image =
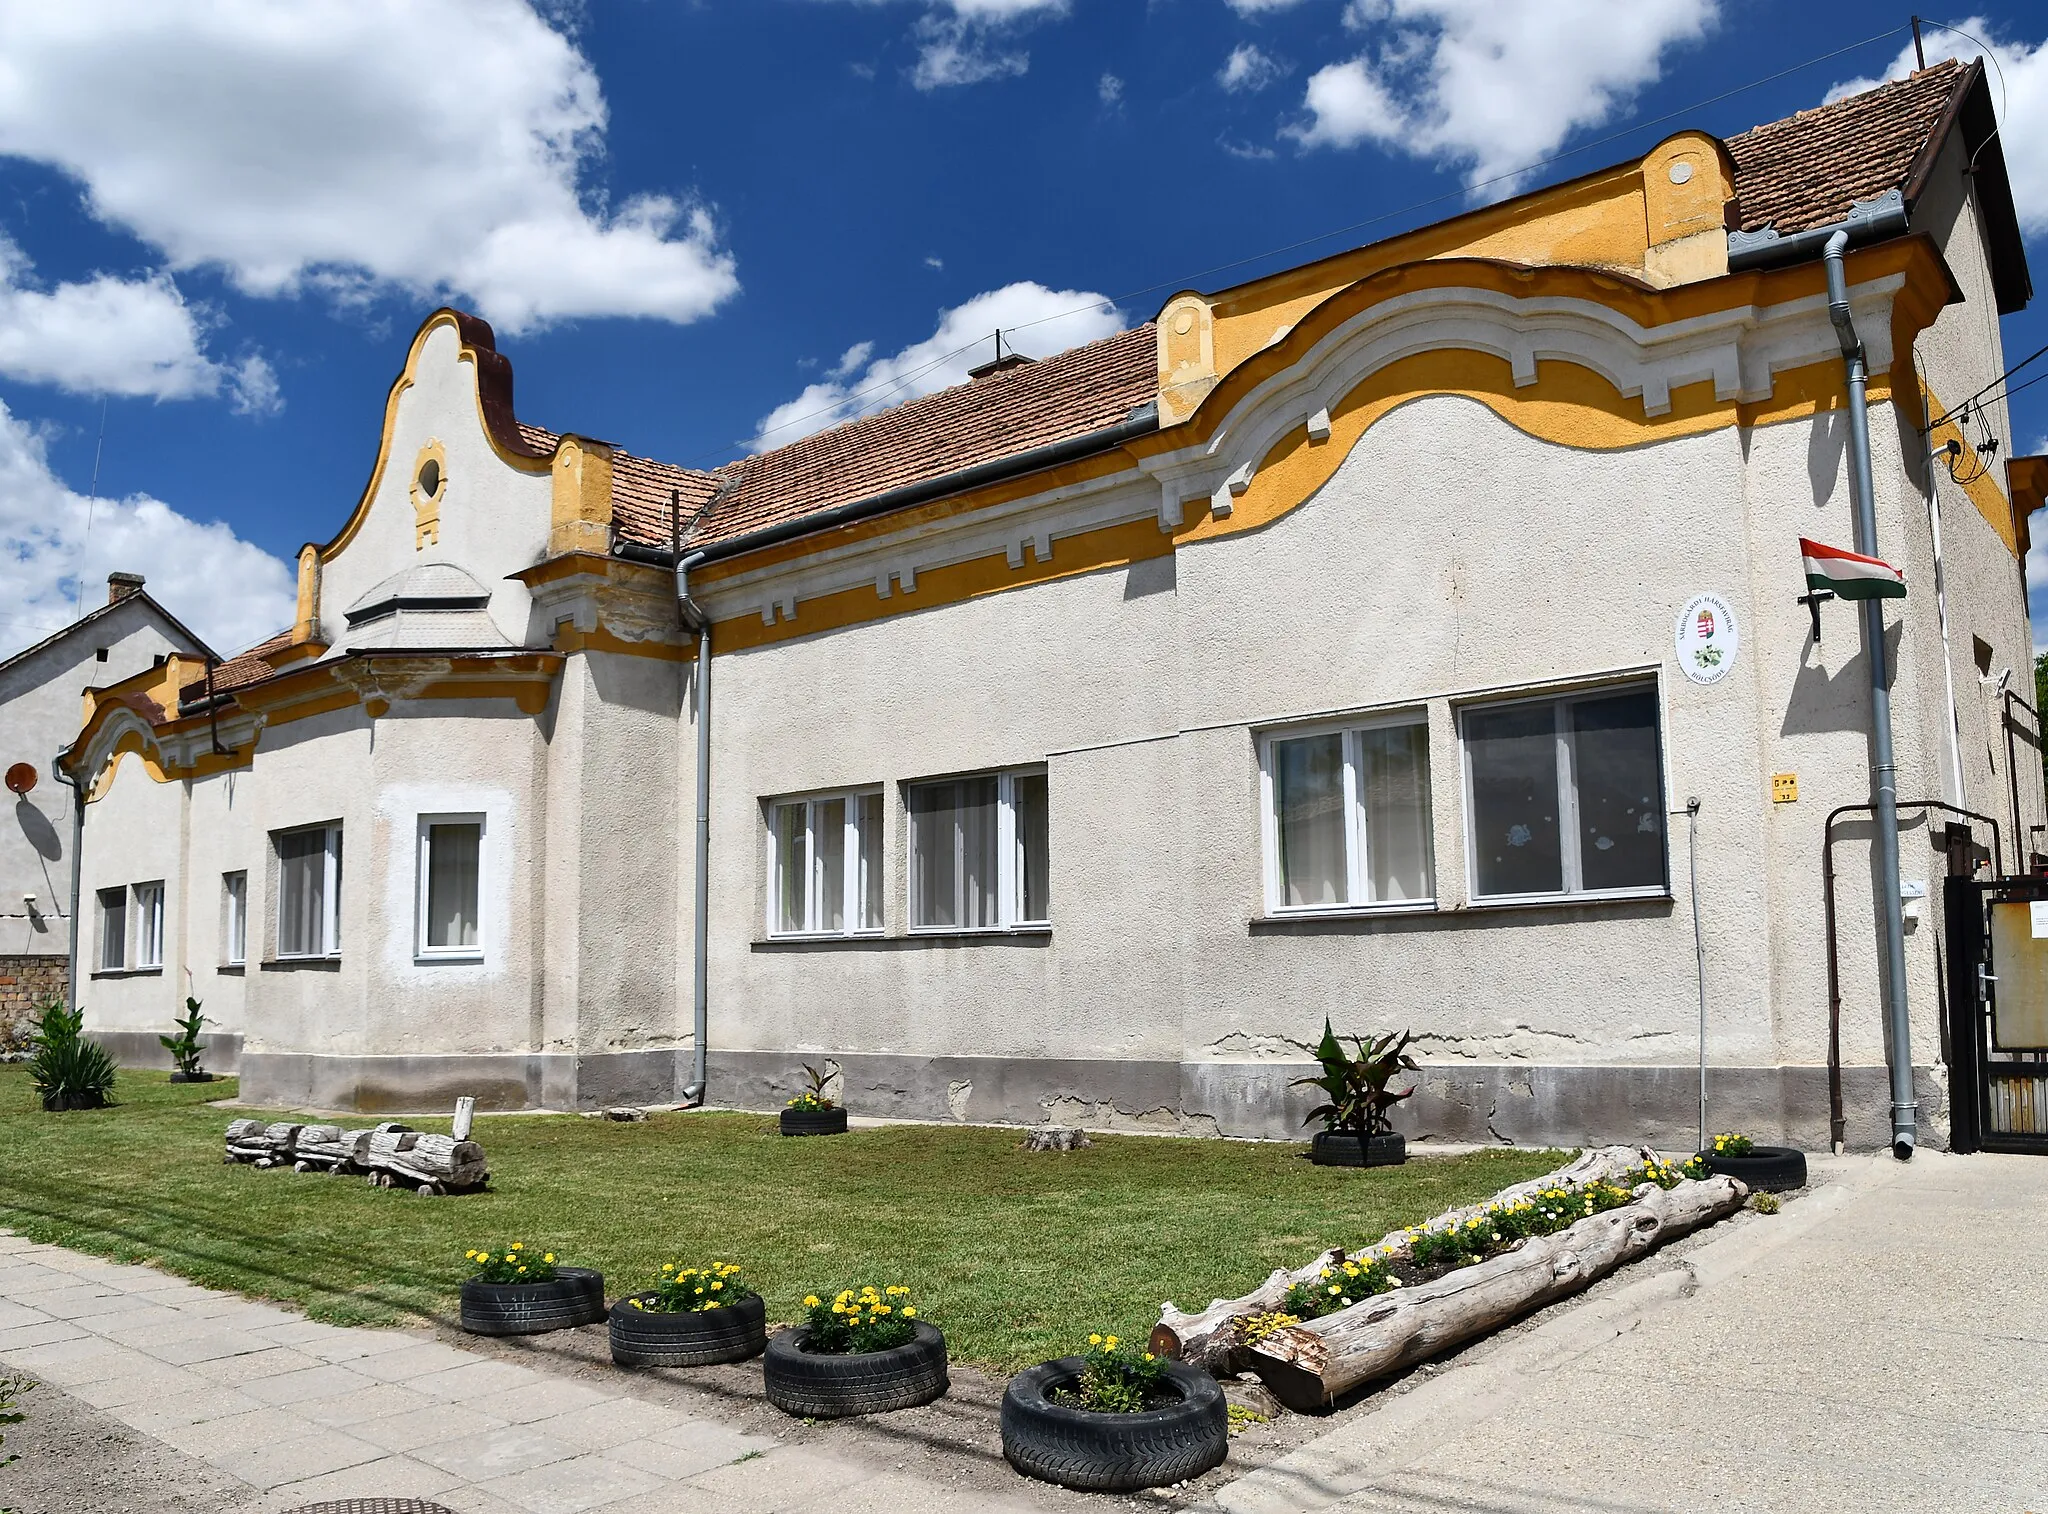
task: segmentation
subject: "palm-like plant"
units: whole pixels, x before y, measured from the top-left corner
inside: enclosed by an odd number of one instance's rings
[[[200,1080],[202,1076],[202,1061],[204,1050],[200,1040],[201,1029],[208,1021],[201,1011],[201,1001],[188,995],[185,1016],[175,1021],[179,1033],[175,1036],[159,1036],[160,1043],[172,1054],[178,1072],[188,1080]]]
[[[1315,1047],[1298,1042],[1322,1064],[1321,1076],[1295,1080],[1294,1086],[1310,1086],[1323,1090],[1327,1101],[1309,1112],[1304,1125],[1321,1119],[1330,1132],[1348,1131],[1363,1140],[1391,1131],[1389,1113],[1394,1105],[1412,1096],[1413,1088],[1394,1091],[1388,1086],[1400,1072],[1419,1070],[1419,1065],[1406,1051],[1414,1038],[1412,1032],[1390,1033],[1372,1038],[1349,1036],[1353,1051],[1348,1052],[1326,1017],[1324,1035]]]
[[[106,1049],[83,1035],[83,1010],[68,1009],[62,1000],[52,999],[43,1005],[37,1028],[31,1037],[33,1053],[28,1065],[30,1076],[46,1112],[106,1107],[116,1078],[116,1065]]]

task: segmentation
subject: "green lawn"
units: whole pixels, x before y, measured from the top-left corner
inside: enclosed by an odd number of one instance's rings
[[[388,1323],[451,1314],[467,1248],[519,1241],[604,1270],[611,1294],[646,1286],[663,1261],[737,1260],[766,1297],[771,1319],[793,1319],[803,1294],[861,1282],[908,1283],[959,1359],[1003,1371],[1068,1351],[1091,1329],[1142,1337],[1166,1298],[1190,1308],[1245,1291],[1278,1265],[1297,1265],[1328,1244],[1358,1244],[1557,1165],[1558,1153],[1507,1150],[1411,1160],[1404,1168],[1354,1171],[1313,1168],[1293,1146],[1168,1138],[1095,1136],[1092,1149],[1064,1155],[1022,1153],[1015,1130],[900,1125],[826,1139],[781,1139],[771,1117],[693,1112],[620,1125],[564,1116],[492,1117],[478,1122],[494,1173],[489,1193],[429,1200],[347,1179],[222,1165],[222,1133],[233,1113],[204,1104],[233,1094],[233,1082],[173,1087],[163,1074],[123,1072],[112,1110],[43,1115],[20,1065],[0,1066],[0,1223],[28,1236],[126,1260],[151,1260],[200,1282],[296,1303],[330,1322]]]

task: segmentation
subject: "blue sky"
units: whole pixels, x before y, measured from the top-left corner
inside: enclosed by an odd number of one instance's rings
[[[954,350],[1001,324],[1037,353],[1147,318],[1179,286],[1217,287],[1635,154],[1683,124],[1727,134],[1823,100],[1834,86],[1894,74],[1911,48],[1902,21],[1846,2],[1792,7],[1753,0],[899,0],[597,0],[532,8],[518,0],[216,0],[189,8],[132,0],[0,0],[0,580],[0,654],[46,634],[115,567],[141,570],[167,605],[231,651],[287,618],[291,554],[345,519],[372,464],[384,394],[417,320],[445,299],[491,317],[515,366],[521,416],[670,460],[708,465],[890,398],[953,382],[989,349]],[[2008,4],[1954,20],[1995,47],[2005,73],[2009,157],[2038,281],[2048,290],[2048,17]],[[2048,382],[2018,397],[2006,453],[2042,450],[2048,429]],[[2048,342],[2047,296],[2004,328],[2010,361]],[[1870,36],[1896,20],[1902,30],[1763,84],[1755,82]],[[1930,30],[1930,52],[1976,49]]]

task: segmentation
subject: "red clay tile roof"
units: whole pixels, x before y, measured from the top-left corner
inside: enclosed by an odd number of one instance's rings
[[[289,629],[215,666],[212,683],[216,695],[251,685],[271,676],[277,670],[267,658],[293,644],[293,634]],[[181,686],[179,696],[181,703],[204,699],[208,682],[203,676]]]
[[[1952,98],[1962,89],[1970,69],[1951,59],[1904,79],[1743,132],[1725,142],[1735,165],[1737,205],[1742,230],[1753,231],[1770,224],[1783,236],[1842,220],[1854,201],[1870,201],[1895,188],[1901,188]]]
[[[612,501],[614,529],[622,538],[645,545],[669,548],[673,539],[670,502],[672,490],[678,497],[685,529],[718,486],[718,475],[631,454],[614,448]],[[560,442],[559,434],[522,422],[518,426],[523,439],[544,454],[552,454]]]
[[[689,534],[693,546],[717,542],[883,492],[1114,425],[1155,396],[1157,343],[1150,323],[1042,360],[1012,367],[829,429],[717,470],[724,486]]]

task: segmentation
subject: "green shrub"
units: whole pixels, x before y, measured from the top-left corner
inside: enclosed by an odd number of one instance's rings
[[[30,1076],[46,1111],[100,1108],[108,1105],[116,1076],[116,1065],[105,1048],[83,1036],[83,1010],[69,1010],[61,1000],[51,999],[42,1008],[37,1029],[31,1036]]]
[[[809,1086],[787,1102],[787,1107],[802,1112],[826,1111],[835,1107],[833,1099],[824,1092],[830,1076],[807,1064],[802,1064],[809,1081]]]
[[[892,1349],[909,1343],[915,1336],[916,1307],[910,1302],[910,1288],[893,1284],[881,1289],[866,1284],[859,1289],[847,1288],[837,1293],[829,1304],[814,1294],[804,1298],[810,1344],[817,1350],[829,1353],[861,1354]]]
[[[1322,1268],[1316,1282],[1297,1281],[1288,1290],[1278,1312],[1293,1317],[1292,1322],[1319,1317],[1349,1306],[1363,1298],[1386,1292],[1402,1285],[1390,1270],[1385,1257],[1376,1255],[1346,1260],[1333,1266]]]
[[[556,1254],[545,1250],[537,1259],[518,1241],[500,1250],[470,1250],[464,1255],[475,1267],[471,1280],[496,1284],[542,1283],[556,1280]]]
[[[1712,1155],[1734,1158],[1747,1157],[1753,1153],[1754,1145],[1752,1139],[1745,1134],[1731,1132],[1718,1134],[1713,1137],[1711,1145]]]
[[[185,1017],[174,1022],[180,1031],[176,1036],[159,1036],[160,1043],[171,1053],[178,1071],[188,1077],[198,1077],[202,1072],[203,1048],[199,1040],[202,1027],[209,1022],[201,1012],[201,1000],[187,996]]]
[[[1420,1070],[1406,1049],[1413,1039],[1412,1033],[1390,1033],[1374,1038],[1350,1037],[1355,1053],[1347,1053],[1327,1018],[1323,1037],[1315,1047],[1302,1046],[1320,1062],[1323,1072],[1317,1077],[1294,1080],[1294,1085],[1322,1089],[1327,1101],[1310,1112],[1303,1124],[1323,1120],[1326,1131],[1354,1133],[1362,1140],[1391,1131],[1389,1116],[1392,1106],[1410,1097],[1415,1090],[1390,1091],[1389,1084],[1399,1072]]]
[[[1126,1348],[1115,1335],[1090,1334],[1084,1354],[1085,1366],[1075,1388],[1053,1394],[1053,1401],[1070,1407],[1105,1413],[1138,1413],[1154,1406],[1161,1395],[1160,1382],[1166,1371],[1166,1362],[1149,1351]]]

